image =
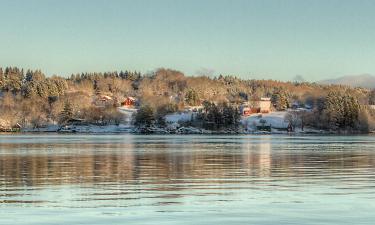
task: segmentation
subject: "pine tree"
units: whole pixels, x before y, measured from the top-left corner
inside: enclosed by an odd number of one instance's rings
[[[199,98],[198,94],[195,90],[191,89],[189,89],[185,95],[185,99],[186,103],[192,106],[200,104],[199,103]]]
[[[155,120],[154,112],[152,108],[148,105],[143,105],[138,111],[135,116],[135,125],[140,126],[150,127],[154,122]]]
[[[60,122],[60,124],[64,124],[68,122],[69,120],[73,118],[73,109],[72,105],[68,102],[65,102],[63,110],[60,114],[59,124]]]
[[[280,111],[283,111],[290,107],[289,99],[287,94],[285,91],[281,90],[276,90],[276,92],[274,92],[271,98],[271,101],[275,108]]]
[[[327,96],[325,102],[324,110],[323,111],[326,122],[329,128],[334,130],[354,128],[357,124],[360,110],[360,105],[357,99],[349,93],[336,91],[331,91]]]

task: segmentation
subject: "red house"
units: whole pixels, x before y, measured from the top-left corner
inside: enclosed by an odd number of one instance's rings
[[[261,98],[261,99],[256,101],[252,101],[250,105],[248,104],[243,105],[242,108],[242,114],[243,116],[247,116],[258,113],[268,113],[272,110],[270,109],[271,105],[271,99],[269,98]]]
[[[136,101],[136,99],[132,97],[128,97],[126,98],[121,102],[121,106],[132,107],[135,105]]]
[[[243,116],[248,116],[252,114],[259,113],[260,113],[260,109],[258,108],[244,107],[242,111]]]

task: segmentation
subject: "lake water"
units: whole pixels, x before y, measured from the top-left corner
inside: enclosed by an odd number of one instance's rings
[[[76,224],[100,225],[123,224],[155,224],[159,225],[178,224],[223,224],[227,225],[238,224],[276,225],[281,224],[311,225],[326,224],[348,225],[375,224],[375,136],[251,136],[152,136],[130,135],[50,135],[0,135],[0,224],[12,225],[23,224],[33,225]]]

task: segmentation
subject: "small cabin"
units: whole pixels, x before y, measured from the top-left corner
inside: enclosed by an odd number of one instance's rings
[[[98,107],[106,107],[114,104],[112,103],[114,102],[113,98],[107,95],[99,95],[95,97],[93,101],[93,104]]]

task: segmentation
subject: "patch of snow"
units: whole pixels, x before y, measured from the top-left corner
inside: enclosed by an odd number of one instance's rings
[[[57,125],[49,125],[45,127],[34,128],[30,127],[26,127],[21,129],[22,132],[56,132],[58,131],[60,127]]]
[[[241,122],[246,129],[251,130],[255,130],[257,125],[258,126],[263,125],[261,122],[262,120],[266,122],[265,123],[264,125],[270,126],[269,125],[273,128],[280,129],[284,129],[288,127],[288,123],[289,122],[285,121],[285,117],[288,112],[284,111],[280,111],[278,112],[273,112],[265,114],[261,114],[261,113],[257,114],[249,115],[251,116],[242,117]]]
[[[195,112],[178,112],[180,113],[167,114],[165,117],[165,121],[168,123],[172,123],[170,124],[181,122],[187,122],[191,120],[192,118],[192,117],[196,116],[197,113]]]
[[[181,125],[177,122],[173,122],[171,123],[167,123],[167,129],[171,130],[175,130],[179,128],[180,126]]]
[[[125,121],[127,124],[131,124],[133,117],[133,116],[138,110],[138,109],[122,106],[117,108],[120,113],[122,113],[125,117]]]

